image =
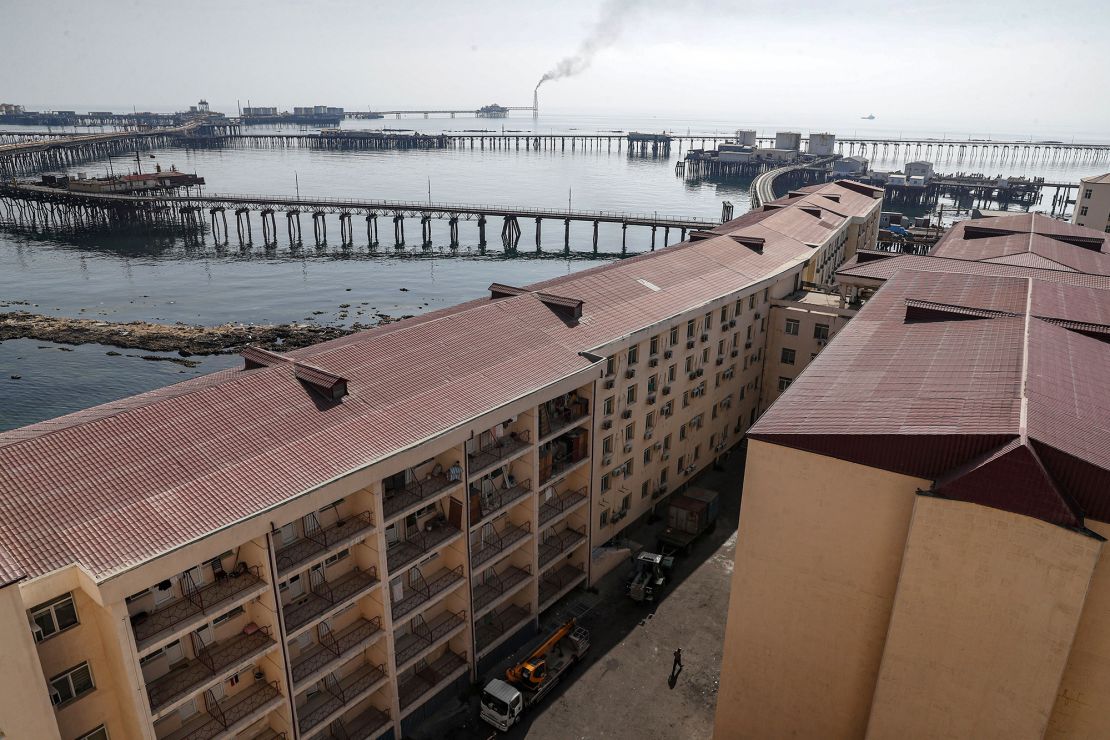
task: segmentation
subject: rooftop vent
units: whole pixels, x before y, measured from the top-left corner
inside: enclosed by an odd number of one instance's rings
[[[963,237],[968,240],[1001,236],[1005,236],[1020,233],[1010,229],[985,226],[984,225],[965,223]]]
[[[268,367],[289,362],[292,360],[281,353],[274,352],[263,348],[253,346],[249,346],[240,351],[245,363],[244,369],[247,370]]]
[[[840,203],[841,199],[840,195],[836,194],[821,194],[826,198],[830,200],[835,203]]]
[[[530,292],[526,289],[494,282],[488,288],[491,294],[491,299],[495,299],[515,296]]]
[[[1049,234],[1039,234],[1074,246],[1091,250],[1097,252],[1101,252],[1105,239],[1104,237],[1096,236]]]
[[[822,212],[820,208],[816,206],[802,205],[799,209],[808,214],[821,219]]]
[[[881,199],[884,194],[884,189],[864,184],[856,181],[848,180],[838,180],[834,183],[846,189],[877,199]]]
[[[785,205],[780,203],[765,203],[762,208],[763,211],[768,211],[777,210],[785,207]]]
[[[539,292],[535,294],[546,306],[566,320],[576,321],[581,318],[582,314],[583,300],[576,299]]]
[[[694,230],[689,233],[688,237],[689,241],[694,242],[701,241],[707,239],[713,238],[720,235],[711,231],[699,230]]]
[[[337,401],[348,394],[347,379],[329,372],[317,367],[297,362],[294,366],[294,376],[303,383],[332,401]]]
[[[765,242],[765,238],[743,235],[732,235],[731,238],[738,243],[751,249],[759,253],[762,253]]]

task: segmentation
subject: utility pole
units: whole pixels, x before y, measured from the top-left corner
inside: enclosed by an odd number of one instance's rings
[[[299,175],[295,169],[295,178],[296,198],[299,202],[300,197],[299,194]]]

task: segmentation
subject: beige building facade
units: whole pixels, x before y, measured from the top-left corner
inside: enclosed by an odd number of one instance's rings
[[[1110,233],[1110,173],[1102,175],[1080,179],[1071,221],[1074,224],[1105,232]]]
[[[612,563],[598,556],[603,545],[739,442],[759,410],[770,311],[797,290],[813,261],[869,245],[882,193],[850,182],[809,188],[672,248],[524,289],[493,285],[490,298],[287,355],[249,349],[242,368],[0,437],[4,531],[0,551],[0,626],[6,626],[0,732],[7,738],[149,739],[400,737],[534,630],[540,615],[573,590],[598,580]],[[37,524],[19,513],[26,496],[55,501],[50,519]],[[81,467],[72,484],[60,482],[74,464]]]

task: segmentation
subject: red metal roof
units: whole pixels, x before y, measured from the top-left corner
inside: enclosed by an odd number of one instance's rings
[[[1110,377],[1105,371],[1110,365],[1110,280],[1105,276],[984,261],[983,243],[1004,251],[1017,239],[1039,247],[1049,231],[1081,242],[1099,233],[1030,215],[981,220],[989,226],[1028,230],[1016,236],[959,237],[965,227],[942,241],[944,256],[875,258],[868,252],[837,273],[842,279],[867,278],[886,283],[749,432],[753,437],[936,481],[935,492],[1078,527],[1084,515],[1110,523]],[[1053,249],[1106,257],[1083,247],[1052,239]]]
[[[807,242],[828,231],[817,222],[867,214],[876,202],[871,196],[833,182],[797,202],[820,197],[820,191],[841,196],[835,214],[827,198],[821,220],[790,208],[748,214],[714,229],[712,236],[534,285],[518,296],[480,299],[275,357],[268,353],[248,353],[256,368],[223,372],[0,435],[0,547],[9,550],[13,565],[33,576],[76,562],[100,580],[235,522],[256,515],[304,491],[365,466],[544,387],[593,364],[582,354],[800,265],[813,253]],[[321,383],[345,378],[348,393],[341,401],[323,404],[298,381],[297,374]],[[580,321],[569,323],[542,301],[541,290],[583,310]],[[764,238],[764,248],[757,253],[730,238],[739,234]]]

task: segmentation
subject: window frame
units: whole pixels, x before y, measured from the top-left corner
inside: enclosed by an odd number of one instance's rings
[[[793,318],[787,318],[785,321],[784,334],[792,336],[798,336],[800,329],[800,320]]]
[[[70,696],[55,702],[53,692],[50,696],[52,705],[56,708],[66,706],[95,691],[96,685],[91,668],[87,660],[82,662],[56,675],[48,680],[48,686],[53,691],[57,691],[60,697],[62,692],[58,690],[56,684],[64,679],[70,690]],[[83,668],[88,676],[88,688],[79,693],[72,677]]]
[[[35,643],[39,644],[81,624],[72,591],[65,594],[31,609],[28,614]],[[57,607],[66,602],[70,603],[73,615],[73,622],[63,627],[58,619]],[[55,629],[47,635],[37,620],[36,616],[48,614]],[[40,640],[35,630],[36,626],[43,635]]]

